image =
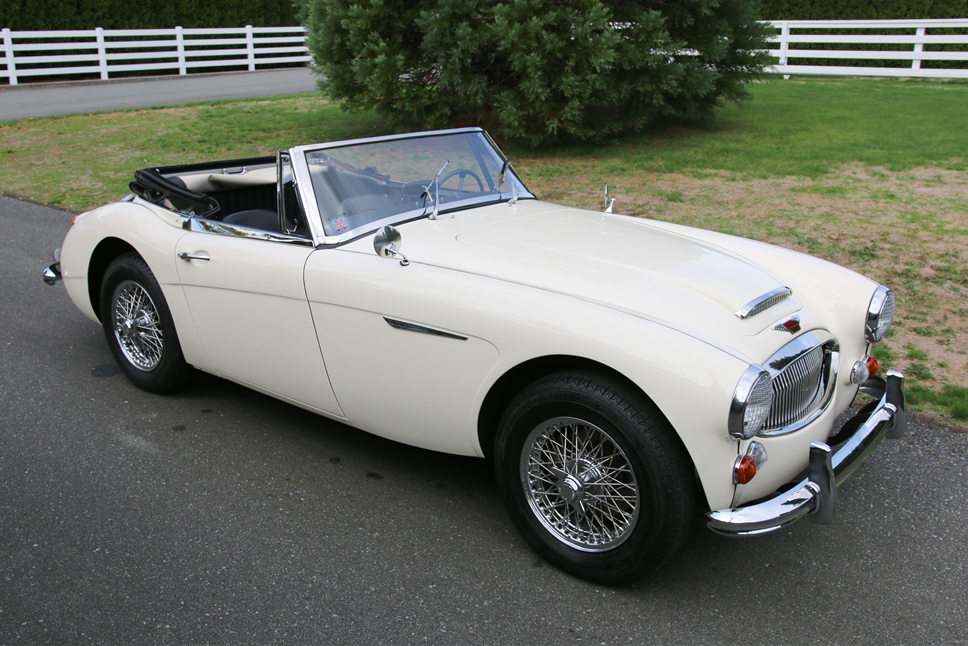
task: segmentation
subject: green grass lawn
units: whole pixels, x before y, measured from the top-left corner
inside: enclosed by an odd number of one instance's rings
[[[686,173],[715,169],[750,177],[804,176],[816,178],[846,163],[860,163],[896,171],[928,166],[954,170],[968,169],[968,133],[968,82],[950,82],[806,78],[789,80],[775,79],[750,85],[752,100],[740,105],[729,105],[715,114],[715,119],[706,123],[665,124],[656,130],[616,141],[613,147],[561,145],[542,152],[563,158],[598,158],[632,166],[635,170]]]
[[[891,337],[877,348],[883,364],[909,372],[913,403],[963,424],[968,422],[968,210],[968,82],[874,79],[776,78],[750,85],[752,99],[740,106],[728,105],[704,122],[671,120],[641,134],[621,137],[601,145],[574,143],[535,149],[501,143],[529,187],[543,199],[586,208],[601,208],[604,183],[612,185],[617,212],[678,222],[754,238],[817,255],[859,271],[894,288],[899,299],[899,318]],[[315,96],[299,96],[0,123],[0,192],[79,212],[125,195],[134,170],[145,167],[265,155],[295,145],[393,132],[374,115],[347,113]]]

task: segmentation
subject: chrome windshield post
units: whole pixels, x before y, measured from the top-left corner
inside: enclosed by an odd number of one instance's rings
[[[502,192],[502,188],[505,182],[506,173],[510,166],[510,161],[505,156],[499,176],[498,183],[498,190],[500,194]],[[518,201],[519,195],[515,183],[510,181],[512,192],[512,198],[508,201],[509,206],[513,206]]]

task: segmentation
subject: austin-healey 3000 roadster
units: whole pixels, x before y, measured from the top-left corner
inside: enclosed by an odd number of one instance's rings
[[[364,431],[425,449],[493,459],[499,493],[516,525],[533,548],[557,567],[589,580],[619,584],[648,574],[676,553],[700,509],[710,530],[739,537],[776,530],[802,518],[828,523],[835,515],[838,486],[886,436],[898,436],[906,428],[901,373],[880,375],[870,347],[885,336],[896,312],[891,290],[828,262],[755,241],[611,212],[582,210],[543,202],[528,190],[498,147],[482,129],[468,128],[300,146],[267,157],[137,170],[128,197],[76,217],[44,280],[63,283],[77,308],[100,325],[122,372],[138,387],[160,393],[184,387],[196,369],[212,373]],[[834,423],[862,391],[871,400],[843,426]]]

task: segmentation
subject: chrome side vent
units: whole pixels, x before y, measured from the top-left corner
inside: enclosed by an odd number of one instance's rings
[[[734,314],[741,319],[745,319],[750,318],[770,308],[786,299],[792,295],[792,290],[787,287],[780,287],[755,298],[748,303],[741,309]]]
[[[764,366],[772,375],[773,401],[768,417],[759,435],[764,436],[781,435],[795,431],[807,424],[824,411],[831,401],[839,365],[839,345],[828,333],[817,331],[801,335],[789,343],[772,357]]]

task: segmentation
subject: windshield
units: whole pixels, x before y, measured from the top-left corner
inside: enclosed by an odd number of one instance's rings
[[[389,217],[406,214],[409,218],[432,212],[435,199],[440,212],[511,199],[515,193],[520,197],[533,197],[510,169],[506,172],[503,185],[499,186],[499,178],[506,159],[482,131],[464,131],[404,138],[389,138],[307,151],[305,155],[314,194],[327,236],[340,236]],[[435,177],[446,161],[447,165],[434,183]]]

